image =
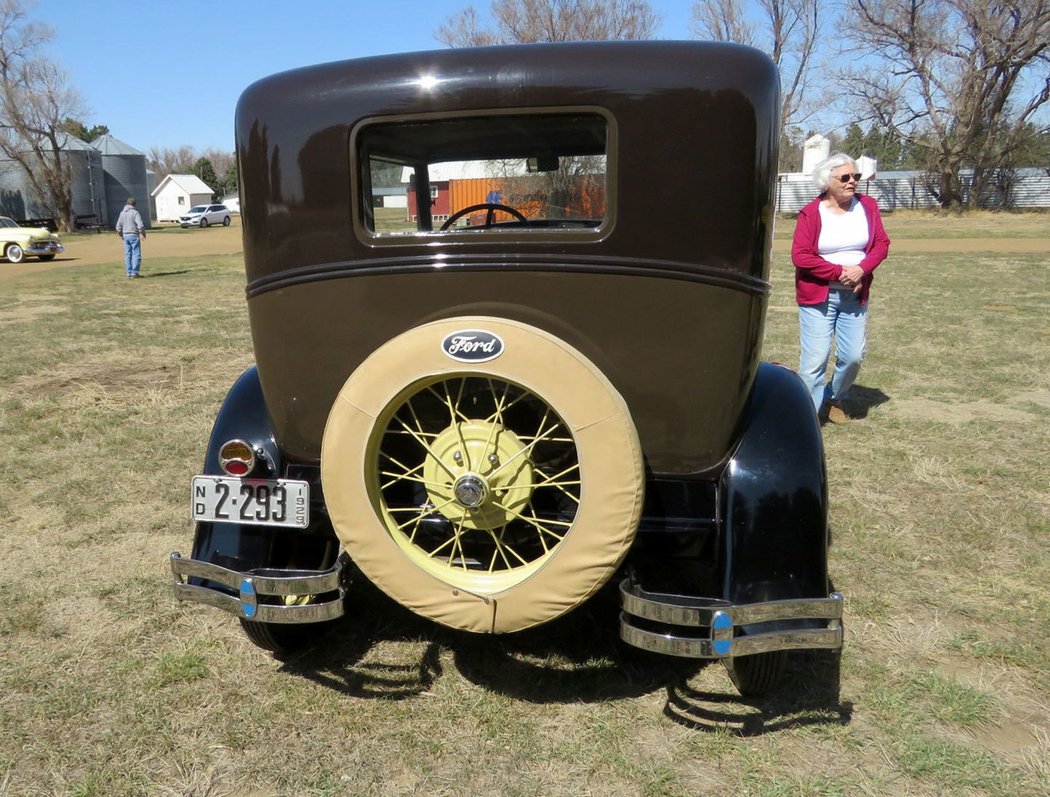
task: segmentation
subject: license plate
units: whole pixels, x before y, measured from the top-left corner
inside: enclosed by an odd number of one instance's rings
[[[306,528],[309,524],[309,483],[304,481],[286,480],[243,479],[213,476],[195,476],[192,481],[191,494],[192,517],[196,521],[227,522],[254,525]]]

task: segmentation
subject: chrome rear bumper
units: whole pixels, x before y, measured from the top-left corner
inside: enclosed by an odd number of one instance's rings
[[[331,568],[319,571],[303,570],[259,569],[243,573],[205,562],[183,558],[177,551],[170,556],[176,598],[210,605],[251,621],[288,624],[321,622],[335,619],[343,615],[346,580],[344,572],[349,561],[343,553]],[[237,594],[233,595],[216,588],[189,583],[188,578],[198,578],[224,586]],[[331,593],[336,596],[323,602],[296,602]]]
[[[828,598],[780,600],[748,604],[733,604],[715,599],[647,592],[629,578],[620,583],[621,609],[620,637],[627,643],[652,652],[690,658],[726,658],[787,649],[836,649],[842,646],[842,619],[843,595],[834,591]],[[806,621],[805,627],[783,629],[783,621]],[[781,627],[762,628],[761,624],[778,622]],[[744,633],[740,626],[750,626]]]

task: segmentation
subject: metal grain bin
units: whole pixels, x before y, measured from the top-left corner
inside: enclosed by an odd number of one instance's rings
[[[101,215],[102,221],[110,226],[114,225],[128,197],[135,197],[141,212],[149,208],[150,191],[147,179],[145,155],[126,144],[109,135],[104,135],[94,141],[93,146],[101,153],[103,169],[105,173],[105,201]],[[149,226],[149,212],[143,212],[143,221]]]

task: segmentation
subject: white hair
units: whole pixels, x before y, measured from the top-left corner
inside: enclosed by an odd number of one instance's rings
[[[817,188],[822,192],[827,191],[830,181],[831,172],[836,168],[848,164],[856,165],[855,159],[844,153],[839,152],[831,155],[817,164],[812,171],[811,177]]]

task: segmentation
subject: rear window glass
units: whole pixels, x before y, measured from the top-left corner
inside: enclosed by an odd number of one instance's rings
[[[597,112],[472,115],[463,117],[366,123],[354,134],[354,145],[358,171],[360,222],[371,237],[394,239],[415,235],[503,235],[541,230],[589,233],[599,229],[608,218],[609,125],[606,117]]]

